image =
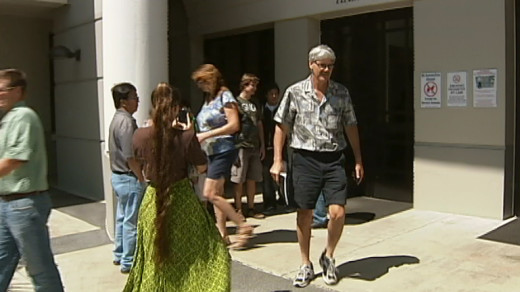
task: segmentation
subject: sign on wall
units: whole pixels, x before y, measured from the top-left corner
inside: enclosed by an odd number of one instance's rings
[[[447,73],[447,107],[463,107],[467,106],[467,73],[463,71],[459,72],[451,72]]]
[[[483,69],[479,70],[473,70],[473,107],[497,107],[497,69]]]
[[[352,2],[356,2],[361,0],[336,0],[336,4],[342,4]]]
[[[425,73],[421,73],[421,108],[441,108],[441,72],[427,72]]]

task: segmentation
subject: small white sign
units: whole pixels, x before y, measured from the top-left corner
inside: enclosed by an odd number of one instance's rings
[[[451,72],[447,73],[447,107],[463,107],[467,106],[467,73],[463,71],[459,72]]]
[[[441,108],[441,72],[428,72],[426,73],[421,73],[421,108]]]
[[[482,69],[480,70],[473,70],[473,106],[486,108],[487,107],[497,107],[497,69]]]

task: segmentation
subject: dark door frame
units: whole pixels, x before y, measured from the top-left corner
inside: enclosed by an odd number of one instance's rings
[[[321,21],[321,41],[334,49],[338,57],[332,78],[348,87],[356,110],[366,174],[365,181],[350,192],[350,196],[361,195],[413,203],[413,147],[414,135],[413,80],[413,12],[411,7],[403,8],[350,16]]]
[[[508,68],[508,76],[514,76],[514,81],[507,88],[507,94],[512,97],[506,100],[513,105],[507,107],[515,110],[511,113],[509,112],[505,113],[511,118],[506,119],[506,124],[513,128],[506,131],[514,134],[512,151],[506,151],[506,167],[509,165],[508,161],[513,161],[511,169],[506,169],[506,183],[504,203],[504,218],[520,215],[520,125],[520,90],[518,90],[520,87],[520,62],[520,0],[506,2],[506,22],[508,31],[507,36],[515,40],[509,42],[505,45],[509,48],[513,48],[513,52],[507,54],[506,58],[515,58],[515,62],[513,68]],[[511,16],[507,11],[509,9],[515,13]],[[513,77],[509,77],[508,82]],[[513,10],[511,6],[514,6]]]

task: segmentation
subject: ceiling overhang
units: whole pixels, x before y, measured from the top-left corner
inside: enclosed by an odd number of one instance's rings
[[[32,17],[52,18],[52,13],[56,8],[61,7],[68,4],[68,0],[0,0],[0,15],[10,15]]]

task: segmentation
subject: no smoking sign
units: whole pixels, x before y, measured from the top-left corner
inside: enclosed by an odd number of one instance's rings
[[[426,73],[421,73],[421,86],[422,90],[421,95],[421,108],[441,108],[441,72],[428,72]]]

